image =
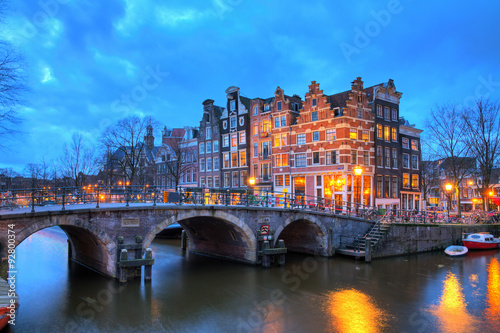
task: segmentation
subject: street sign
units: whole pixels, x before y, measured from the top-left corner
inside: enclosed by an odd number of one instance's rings
[[[260,229],[261,235],[268,235],[269,233],[269,225],[261,225]]]

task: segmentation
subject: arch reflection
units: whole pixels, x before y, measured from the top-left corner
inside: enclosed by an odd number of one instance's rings
[[[455,274],[448,272],[443,285],[443,292],[441,296],[439,304],[433,307],[430,312],[437,317],[442,332],[475,332],[474,328],[477,323],[477,319],[467,312],[467,304],[464,296],[462,287]]]
[[[389,317],[386,312],[379,308],[371,297],[361,292],[354,289],[350,289],[333,292],[328,295],[326,309],[331,318],[331,324],[334,332],[359,333],[363,332],[366,333],[378,332],[382,331],[384,327],[387,327]]]

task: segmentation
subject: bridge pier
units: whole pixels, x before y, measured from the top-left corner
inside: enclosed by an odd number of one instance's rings
[[[120,282],[127,282],[128,278],[134,278],[141,277],[142,266],[145,266],[145,280],[151,280],[152,276],[152,266],[154,262],[152,255],[152,250],[148,248],[144,259],[142,258],[143,248],[142,236],[136,236],[136,243],[130,244],[125,244],[123,236],[118,236],[117,239],[119,255],[117,264],[118,276]],[[129,259],[129,250],[134,250],[134,259]]]

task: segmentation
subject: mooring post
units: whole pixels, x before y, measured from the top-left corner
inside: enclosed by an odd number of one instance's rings
[[[263,254],[262,259],[262,263],[263,267],[270,267],[271,261],[271,259],[269,255]],[[266,250],[270,249],[270,244],[268,240],[265,240],[263,243],[263,250],[265,254]]]
[[[285,264],[285,254],[280,254],[279,257],[278,263],[281,267],[282,266]],[[284,240],[280,239],[279,241],[278,239],[278,247],[281,248],[285,248],[285,244]]]
[[[371,240],[370,238],[366,238],[365,243],[365,262],[369,263],[370,262],[371,262],[372,251]]]
[[[135,238],[136,240],[136,244],[141,245],[140,248],[136,249],[135,252],[135,259],[142,259],[143,252],[142,249],[142,243],[143,241],[142,236],[137,235]],[[134,277],[141,277],[141,266],[137,266],[134,273]]]
[[[181,250],[185,251],[187,247],[187,234],[185,230],[182,230],[181,235]]]
[[[145,270],[144,268],[145,273],[144,278],[145,281],[151,281],[152,277],[152,265],[145,265]],[[151,260],[153,258],[152,255],[152,249],[147,247],[145,255],[145,259]]]
[[[119,281],[123,283],[126,282],[127,282],[128,274],[128,268],[126,267],[119,267]],[[120,258],[120,262],[129,260],[128,259],[128,252],[126,249],[122,249],[121,251]]]

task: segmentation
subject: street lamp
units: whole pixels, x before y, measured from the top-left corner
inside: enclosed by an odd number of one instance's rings
[[[360,189],[361,177],[363,170],[363,168],[359,166],[357,166],[354,168],[354,172],[357,177],[357,181],[356,179],[357,184],[356,189],[357,187],[356,202],[357,200],[356,212],[357,216],[359,212],[360,196]]]
[[[448,200],[448,218],[450,217],[450,213],[451,197],[451,191],[453,187],[452,184],[449,183],[445,185],[445,188],[447,192]]]

